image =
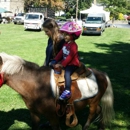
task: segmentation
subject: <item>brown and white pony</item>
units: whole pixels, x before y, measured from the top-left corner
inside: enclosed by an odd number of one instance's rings
[[[25,103],[31,114],[32,124],[32,130],[38,130],[39,128],[40,116],[42,115],[47,118],[50,123],[53,130],[61,130],[59,120],[59,118],[56,112],[56,106],[55,101],[56,99],[52,91],[52,87],[51,79],[53,72],[52,68],[46,67],[44,66],[40,67],[36,64],[25,60],[17,56],[9,55],[5,53],[0,53],[0,85],[1,87],[4,83],[10,87],[20,94],[22,97]],[[98,93],[93,97],[86,99],[74,102],[74,106],[76,111],[81,110],[87,106],[88,104],[89,106],[89,112],[88,119],[86,116],[86,122],[83,128],[83,130],[88,130],[89,126],[96,116],[97,115],[100,117],[99,122],[98,129],[101,130],[105,130],[104,125],[112,120],[114,111],[113,108],[113,92],[109,78],[106,74],[101,72],[97,70],[92,69],[93,72],[96,78],[96,79],[98,86]],[[101,104],[102,107],[100,107],[100,102]]]

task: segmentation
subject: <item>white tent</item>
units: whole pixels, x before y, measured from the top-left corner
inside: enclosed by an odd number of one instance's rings
[[[62,11],[57,11],[55,14],[55,16],[60,16],[66,13]]]
[[[81,14],[85,14],[94,13],[104,13],[106,16],[106,21],[109,21],[110,20],[109,15],[110,17],[110,12],[108,12],[104,10],[103,11],[103,6],[99,6],[92,4],[92,5],[89,9],[80,11],[80,20],[81,18]]]
[[[80,11],[81,14],[87,14],[91,12],[91,10],[89,9],[85,10]]]
[[[95,13],[97,13],[97,11],[100,12],[104,11],[103,10],[103,6],[97,6],[93,4],[92,5],[89,9],[81,11],[79,12],[82,14]]]

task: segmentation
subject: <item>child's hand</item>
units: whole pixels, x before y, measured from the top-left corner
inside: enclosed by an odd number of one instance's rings
[[[60,64],[55,64],[55,68],[57,68],[62,67],[60,68],[64,67]]]
[[[49,64],[50,67],[54,67],[54,66],[56,63],[55,59],[54,61],[53,59]]]

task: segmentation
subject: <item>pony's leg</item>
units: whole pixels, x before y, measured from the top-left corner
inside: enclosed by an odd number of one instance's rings
[[[103,122],[102,108],[99,104],[97,107],[96,114],[96,116],[94,120],[93,119],[93,123],[96,123],[97,125],[98,130],[105,130],[105,126]]]
[[[88,116],[88,120],[86,124],[86,129],[85,126],[83,130],[87,130],[87,129],[91,123],[96,123],[97,125],[98,130],[105,130],[105,126],[102,119],[102,109],[100,105],[99,104],[95,110],[95,112],[93,108],[93,115],[89,116],[91,117],[91,120]],[[90,115],[92,111],[90,109]],[[88,124],[87,125],[87,123],[88,123]]]
[[[97,103],[95,102],[96,103],[91,103],[89,107],[89,115],[86,123],[83,129],[84,130],[88,130],[89,127],[96,114],[97,107]]]
[[[103,119],[102,113],[102,109],[100,105],[97,106],[96,114],[95,118],[92,123],[95,123],[97,125],[97,129],[100,130],[105,130],[105,127],[102,119]]]
[[[88,122],[87,123],[86,123],[87,127],[82,130],[87,130],[87,129],[91,123],[96,123],[98,128],[98,130],[105,130],[105,126],[102,119],[102,109],[100,105],[99,104],[95,110],[95,113],[93,108],[93,115],[90,116],[91,118],[88,117]],[[90,115],[92,111],[90,109]],[[88,125],[87,124],[88,123]]]
[[[35,114],[31,112],[32,125],[32,130],[38,130],[39,126],[40,118]]]
[[[102,120],[101,120],[98,125],[98,130],[105,130],[105,126]]]
[[[59,118],[56,113],[55,114],[54,112],[50,114],[52,115],[48,117],[52,130],[61,130],[59,120]]]
[[[52,130],[61,130],[60,126],[54,126],[53,125]]]

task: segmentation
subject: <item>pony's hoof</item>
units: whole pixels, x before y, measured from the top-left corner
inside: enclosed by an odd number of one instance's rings
[[[88,126],[86,126],[81,130],[88,130]]]
[[[40,125],[39,128],[42,129],[51,127],[50,122],[48,121],[45,123]]]

